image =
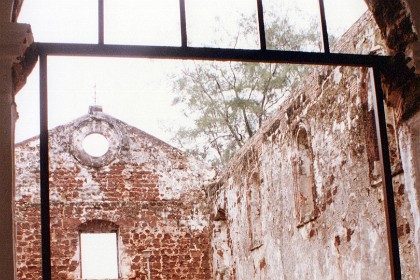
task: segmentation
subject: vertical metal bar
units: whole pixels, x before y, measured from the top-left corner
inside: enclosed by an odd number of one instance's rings
[[[102,45],[103,43],[104,45],[104,1],[102,0],[98,0],[98,44]]]
[[[392,177],[389,152],[385,114],[383,101],[384,101],[383,93],[381,83],[379,67],[370,68],[371,74],[371,78],[373,78],[373,85],[375,90],[375,94],[373,94],[373,101],[375,117],[376,129],[378,145],[379,155],[382,167],[382,180],[384,188],[384,204],[387,228],[387,234],[389,254],[391,275],[391,279],[401,279],[401,268],[400,261],[398,237],[396,213],[392,181]]]
[[[323,48],[325,53],[330,53],[330,49],[328,37],[327,27],[325,13],[324,2],[323,0],[319,0],[320,14],[322,31],[323,43]]]
[[[261,50],[265,50],[267,49],[266,44],[265,27],[264,24],[264,16],[262,0],[257,0],[257,6],[258,20],[259,32],[260,46]]]
[[[50,236],[50,214],[49,191],[49,183],[48,136],[48,125],[47,86],[47,56],[43,54],[40,57],[40,179],[41,189],[40,193],[41,199],[41,226],[42,248],[42,270],[43,280],[51,280],[51,259]]]
[[[182,47],[187,47],[187,38],[186,21],[185,2],[185,0],[179,0],[180,10],[180,18],[181,36],[181,43]]]

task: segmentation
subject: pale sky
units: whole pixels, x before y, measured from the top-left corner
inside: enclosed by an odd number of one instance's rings
[[[137,59],[58,57],[48,57],[49,123],[50,128],[70,121],[87,113],[89,105],[94,104],[94,94],[96,85],[97,104],[103,106],[105,112],[170,143],[171,135],[167,129],[190,123],[178,107],[171,106],[172,99],[170,74],[177,73],[182,66],[181,61]],[[105,0],[105,43],[114,44],[161,45],[180,46],[179,15],[179,0]],[[18,22],[30,23],[36,42],[58,42],[97,43],[97,0],[25,0]],[[222,40],[218,47],[235,47],[223,39],[229,34],[236,34],[238,29],[236,22],[240,14],[252,15],[256,13],[256,0],[186,0],[187,30],[190,46],[216,46],[214,42]],[[16,143],[39,134],[39,72],[37,66],[28,79],[27,84],[15,98],[20,116],[16,129]],[[367,8],[363,0],[325,0],[328,28],[331,33],[339,35],[354,23]],[[289,12],[292,16],[291,22],[301,27],[308,26],[307,15],[317,17],[318,0],[278,1],[264,0],[265,10],[272,9],[277,13]],[[237,48],[259,48],[244,38],[239,38]],[[292,1],[303,14],[296,15],[296,7],[289,7]],[[214,32],[215,28],[219,28],[220,32]]]
[[[117,263],[118,261],[117,240],[116,233],[82,233],[80,236],[81,245],[82,267],[82,275],[83,279],[118,279],[118,267]]]

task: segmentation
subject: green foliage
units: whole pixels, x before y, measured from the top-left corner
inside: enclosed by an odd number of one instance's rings
[[[185,114],[195,122],[193,126],[179,129],[174,138],[180,145],[188,151],[219,167],[225,165],[233,155],[249,138],[253,136],[263,123],[278,106],[303,79],[310,72],[307,67],[294,65],[282,64],[235,62],[206,62],[185,63],[181,75],[174,79],[173,88],[176,95],[172,104],[182,106]],[[293,50],[299,50],[303,47],[315,50],[321,48],[317,45],[318,33],[314,30],[297,30],[291,26],[286,19],[276,18],[266,29],[266,38],[270,48]],[[240,23],[242,33],[246,36],[254,32],[251,23],[256,20],[243,18]]]

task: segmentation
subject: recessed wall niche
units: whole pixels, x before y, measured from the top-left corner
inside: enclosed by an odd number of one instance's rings
[[[315,198],[316,194],[315,194],[313,170],[313,159],[309,136],[306,127],[302,124],[296,129],[295,138],[295,158],[293,166],[294,172],[295,207],[298,224],[300,226],[314,219],[316,211]]]

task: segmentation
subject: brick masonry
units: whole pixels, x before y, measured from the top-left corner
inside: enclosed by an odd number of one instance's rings
[[[50,174],[52,265],[52,279],[81,279],[79,233],[87,230],[101,232],[107,229],[107,223],[113,223],[118,231],[119,265],[120,279],[147,279],[147,269],[144,251],[150,251],[150,271],[152,279],[210,279],[211,271],[208,223],[209,217],[206,211],[204,185],[215,175],[212,171],[186,154],[147,134],[101,112],[93,112],[68,124],[56,128],[50,131]],[[18,279],[41,279],[39,180],[38,170],[39,141],[37,137],[16,145],[17,184],[16,203]],[[85,153],[80,143],[83,137],[93,132],[100,133],[108,137],[110,146],[108,151],[103,157],[94,158]]]

